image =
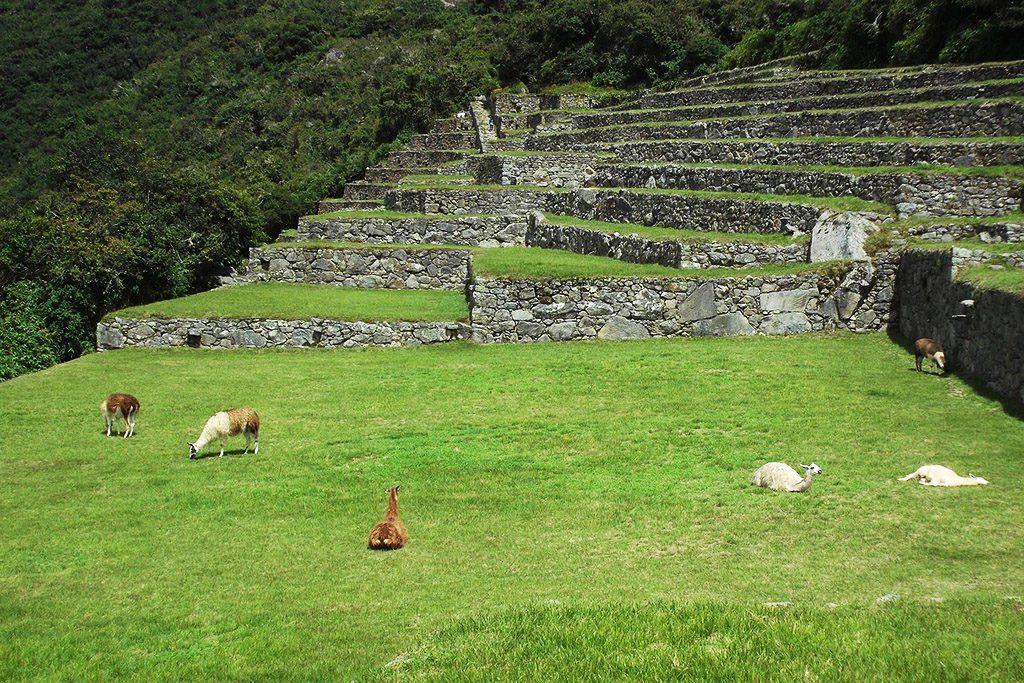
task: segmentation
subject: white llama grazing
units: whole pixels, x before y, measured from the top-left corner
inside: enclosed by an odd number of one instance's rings
[[[780,462],[769,462],[759,468],[754,474],[752,484],[778,491],[803,492],[809,488],[815,476],[822,473],[822,469],[813,462],[809,465],[799,465],[805,470],[805,474],[802,478],[790,465]]]
[[[961,476],[951,469],[938,465],[926,465],[903,477],[899,478],[899,482],[917,479],[921,485],[949,487],[987,485],[988,481],[971,473],[966,477]]]
[[[259,444],[258,436],[260,425],[259,415],[251,408],[243,407],[218,412],[209,419],[197,441],[189,444],[190,451],[189,458],[193,460],[207,444],[218,439],[220,443],[220,456],[223,456],[225,443],[228,437],[243,434],[245,439],[245,449],[243,453],[248,452],[251,438],[255,440],[254,454],[258,454]]]

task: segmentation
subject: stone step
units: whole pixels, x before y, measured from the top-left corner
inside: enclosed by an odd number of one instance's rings
[[[402,168],[398,168],[379,166],[374,167],[370,167],[365,170],[365,180],[369,183],[394,183],[398,181],[402,178],[411,175],[416,175],[433,174],[438,172],[437,167]]]
[[[468,115],[468,112],[461,112],[463,116],[455,116],[448,118],[437,120],[431,130],[434,133],[453,133],[475,131],[475,126],[472,117]]]
[[[441,150],[464,149],[475,149],[479,142],[475,131],[471,132],[430,133],[413,135],[406,147],[409,150]]]
[[[1015,178],[974,174],[929,172],[867,172],[849,173],[827,170],[775,167],[727,167],[703,165],[686,166],[682,165],[607,164],[598,167],[590,179],[590,185],[601,187],[645,187],[778,194],[794,194],[827,197],[853,196],[888,204],[896,208],[898,216],[996,216],[1020,210],[1024,196],[1024,182]]]
[[[368,289],[428,289],[464,291],[469,280],[471,256],[469,250],[441,249],[390,248],[385,246],[308,246],[299,244],[294,246],[271,245],[251,248],[244,279],[251,281],[265,281],[330,285]]]
[[[586,255],[602,256],[635,263],[653,263],[675,268],[754,267],[761,265],[808,262],[810,241],[804,240],[786,244],[741,240],[726,234],[709,232],[699,239],[682,237],[682,231],[666,230],[659,231],[641,226],[600,224],[592,221],[575,224],[570,221],[553,222],[533,213],[527,235],[527,246],[560,249]],[[679,232],[679,236],[664,235],[659,233]]]
[[[661,163],[665,162],[688,163],[859,166],[908,166],[918,164],[928,164],[944,166],[1014,166],[1024,164],[1024,142],[995,142],[982,139],[938,139],[934,140],[872,139],[861,141],[822,139],[813,141],[776,139],[730,140],[682,140],[627,143],[613,147],[620,162]]]
[[[731,195],[727,193],[696,193],[642,189],[626,190],[559,190],[526,186],[514,186],[507,188],[455,188],[395,189],[387,194],[386,203],[388,210],[412,213],[439,214],[481,213],[526,215],[533,211],[618,223],[626,223],[725,232],[746,232],[800,234],[809,232],[826,209],[849,210],[854,208],[870,212],[874,209],[885,212],[883,206],[861,202],[778,196]]]
[[[527,144],[530,149],[547,150],[584,149],[593,144],[670,139],[711,139],[822,136],[881,137],[961,137],[1016,136],[1024,134],[1024,101],[1012,99],[937,105],[914,105],[880,108],[803,112],[746,117],[714,119],[692,122],[637,124],[542,134],[531,136]]]
[[[403,149],[390,152],[385,159],[384,164],[391,167],[436,167],[451,162],[465,159],[474,154],[475,150],[413,150]]]
[[[607,111],[598,110],[590,112],[550,111],[527,116],[518,116],[510,121],[502,121],[502,125],[524,126],[542,131],[569,130],[625,124],[700,120],[715,118],[789,113],[805,111],[877,107],[926,102],[944,102],[982,98],[997,98],[1021,95],[1024,91],[1024,79],[983,84],[964,84],[895,91],[822,96],[777,100],[704,105],[663,109]]]
[[[676,107],[690,105],[758,101],[907,89],[1024,77],[1024,61],[960,66],[935,66],[925,69],[885,72],[809,72],[798,76],[791,80],[720,87],[708,87],[661,93],[647,93],[639,98],[609,107],[613,109],[643,109]]]
[[[334,198],[321,200],[318,204],[317,212],[321,214],[334,212],[342,210],[376,210],[383,209],[385,203],[380,199],[354,199]]]
[[[489,247],[520,246],[525,245],[526,221],[523,217],[494,215],[444,215],[400,214],[382,212],[381,218],[362,215],[347,216],[338,214],[300,218],[298,226],[298,240],[334,240],[347,242],[460,245]]]
[[[386,192],[393,186],[389,184],[370,183],[363,181],[354,181],[345,184],[343,191],[343,199],[352,200],[364,200],[369,199],[382,200]]]

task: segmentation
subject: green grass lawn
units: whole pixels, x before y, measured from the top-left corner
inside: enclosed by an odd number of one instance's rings
[[[247,318],[297,320],[311,318],[321,318],[350,321],[403,320],[416,321],[454,321],[468,319],[468,312],[464,296],[458,292],[411,290],[361,289],[336,286],[265,282],[217,289],[188,296],[119,310],[108,314],[105,318]]]
[[[1003,597],[1023,594],[1024,423],[953,376],[914,372],[912,357],[882,334],[633,341],[629,342],[477,346],[459,343],[410,350],[324,351],[126,350],[92,355],[0,385],[0,678],[181,680],[185,679],[340,680],[411,679],[516,680],[677,680],[687,677],[837,680],[1018,680],[1024,663],[1024,612]],[[259,456],[238,454],[188,461],[185,441],[195,439],[210,413],[234,405],[252,405],[263,418]],[[825,471],[805,494],[776,494],[749,486],[752,470],[767,460],[816,461]],[[402,484],[401,511],[411,542],[398,553],[369,553],[365,536],[385,510],[385,488]],[[96,403],[114,390],[134,393],[142,404],[134,439],[105,438]],[[943,491],[895,479],[930,461],[983,475],[990,486]],[[768,610],[767,601],[793,601],[793,609]],[[900,600],[876,606],[876,597],[895,593]]]
[[[1010,266],[1006,266],[1000,269],[996,269],[984,264],[958,270],[956,276],[958,280],[969,282],[975,286],[984,289],[993,289],[1005,291],[1024,296],[1024,270]]]

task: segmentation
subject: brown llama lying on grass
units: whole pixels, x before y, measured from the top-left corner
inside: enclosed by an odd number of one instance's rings
[[[110,395],[101,402],[100,410],[105,422],[106,430],[106,436],[111,436],[111,431],[117,420],[123,419],[125,423],[125,431],[123,435],[125,439],[134,434],[135,418],[140,406],[139,401],[133,396],[126,394],[116,393]]]
[[[915,341],[915,366],[918,371],[922,371],[922,363],[925,357],[941,370],[945,372],[946,359],[943,347],[932,339],[922,338]]]
[[[369,535],[368,548],[376,550],[390,550],[403,548],[408,539],[408,533],[398,514],[398,497],[399,485],[388,489],[389,497],[388,511],[385,517],[373,527]]]

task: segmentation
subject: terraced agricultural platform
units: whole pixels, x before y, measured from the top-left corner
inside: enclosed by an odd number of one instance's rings
[[[434,292],[465,298],[467,317],[430,323],[449,325],[428,341],[469,338],[486,343],[687,335],[784,334],[837,329],[868,331],[891,327],[909,336],[941,336],[949,354],[964,354],[964,365],[1004,393],[1019,395],[1024,381],[1024,344],[991,363],[992,345],[978,341],[1024,333],[1024,306],[1017,295],[975,308],[959,302],[991,299],[977,288],[995,279],[957,274],[1020,269],[1024,218],[1024,62],[918,67],[849,72],[819,70],[788,61],[683,81],[675,90],[599,97],[587,94],[504,94],[472,100],[465,110],[443,119],[346,186],[339,198],[321,200],[317,215],[304,217],[289,241],[252,249],[247,266],[228,282],[248,286],[352,288],[362,292],[421,294]],[[100,346],[139,344],[246,345],[246,337],[221,330],[211,337],[179,321],[174,332],[156,332],[152,323],[120,322],[119,337],[101,324]],[[290,345],[426,344],[424,335],[328,335],[321,315],[307,333],[276,335]],[[115,320],[138,321],[129,311]]]

